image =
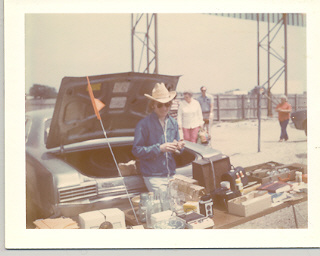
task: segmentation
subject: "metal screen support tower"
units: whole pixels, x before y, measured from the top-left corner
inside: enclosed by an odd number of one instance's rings
[[[267,94],[268,102],[268,116],[272,116],[272,95],[271,90],[283,73],[284,75],[284,94],[286,95],[288,94],[287,75],[288,70],[287,67],[287,14],[282,14],[282,18],[278,20],[278,21],[270,30],[270,19],[269,14],[267,14],[268,30],[267,34],[260,40],[259,29],[259,20],[264,20],[264,18],[257,14],[257,22],[258,26],[257,30],[258,38],[258,85],[260,85],[260,58],[259,51],[260,48],[267,52],[267,62],[268,72],[267,81],[261,84],[261,86],[268,84]],[[271,46],[272,42],[282,27],[284,27],[284,44],[283,51],[284,49],[283,57],[274,50]],[[283,66],[278,70],[271,76],[270,73],[270,57],[273,57],[283,63]],[[267,40],[267,44],[266,46],[263,44],[264,40]],[[271,84],[271,80],[273,80],[273,84]]]
[[[158,54],[157,21],[157,14],[131,14],[131,58],[132,72],[151,73],[158,74]]]

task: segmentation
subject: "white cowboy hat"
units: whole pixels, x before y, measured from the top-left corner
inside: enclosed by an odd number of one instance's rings
[[[147,94],[145,94],[143,95],[150,99],[161,103],[166,103],[172,100],[176,95],[176,91],[171,91],[169,92],[165,86],[165,84],[163,83],[157,83],[153,89],[152,92],[152,96]]]

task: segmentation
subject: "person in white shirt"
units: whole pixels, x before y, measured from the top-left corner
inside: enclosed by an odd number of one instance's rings
[[[178,109],[177,122],[178,120],[179,129],[182,129],[183,133],[184,140],[185,140],[196,143],[197,141],[198,134],[199,130],[203,125],[203,121],[202,110],[200,105],[198,101],[192,98],[192,93],[190,92],[184,92],[184,100],[181,101]]]

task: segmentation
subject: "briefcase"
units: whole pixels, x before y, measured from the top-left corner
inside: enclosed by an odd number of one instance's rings
[[[193,173],[193,178],[198,180],[200,186],[204,186],[207,194],[208,194],[216,189],[220,187],[221,175],[229,171],[231,167],[230,160],[228,156],[223,154],[219,154],[209,158],[205,158],[193,161],[192,165]]]

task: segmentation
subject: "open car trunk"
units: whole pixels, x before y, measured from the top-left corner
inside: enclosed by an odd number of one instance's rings
[[[110,178],[119,176],[118,171],[113,158],[110,150],[107,144],[105,148],[93,149],[68,153],[64,153],[61,157],[65,161],[77,169],[83,174],[90,177],[99,178]],[[132,153],[132,145],[128,145],[124,146],[112,146],[112,150],[123,176],[140,175],[139,162]],[[195,154],[186,149],[179,155],[175,155],[175,158],[177,166],[177,173],[179,168],[186,166],[192,163],[196,158]]]

